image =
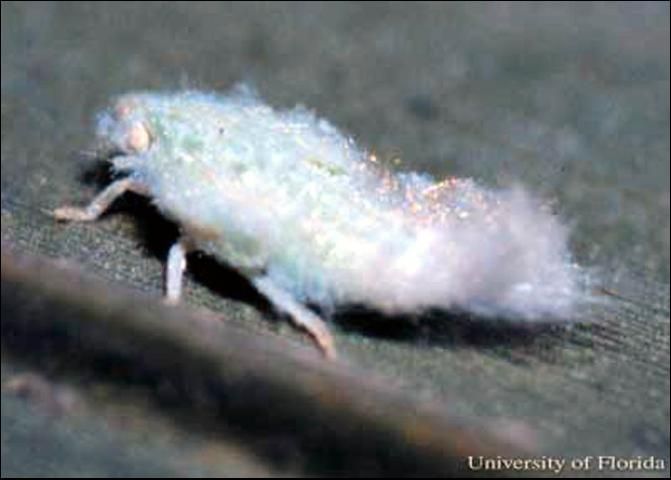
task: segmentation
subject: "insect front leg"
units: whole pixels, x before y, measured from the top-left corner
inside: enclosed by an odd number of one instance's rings
[[[193,248],[191,242],[183,237],[170,247],[166,267],[166,290],[165,301],[169,304],[174,304],[178,303],[181,296],[183,279],[183,275],[187,265],[186,256]]]
[[[336,358],[336,352],[333,338],[328,328],[321,318],[306,307],[295,300],[291,294],[276,286],[270,278],[266,277],[258,277],[251,280],[254,285],[273,305],[278,310],[289,315],[294,324],[303,329],[313,337],[319,347],[326,357],[332,359]]]
[[[88,206],[82,208],[78,207],[65,206],[58,208],[51,212],[51,215],[59,221],[92,221],[97,219],[101,214],[105,212],[116,199],[127,191],[130,191],[141,194],[146,194],[146,190],[145,186],[137,181],[130,178],[123,178],[112,183],[94,198]]]

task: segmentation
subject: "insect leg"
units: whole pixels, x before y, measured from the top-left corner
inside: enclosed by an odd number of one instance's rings
[[[278,310],[289,315],[294,324],[308,332],[313,338],[326,357],[332,359],[336,358],[336,353],[333,338],[327,326],[319,317],[306,307],[298,302],[287,292],[276,286],[270,278],[266,277],[258,277],[251,280],[254,285],[273,305]]]
[[[94,198],[88,206],[82,208],[66,206],[58,208],[50,212],[53,217],[60,221],[91,221],[95,220],[120,196],[127,191],[131,191],[142,194],[147,193],[144,185],[130,178],[123,178],[112,183]]]
[[[186,267],[186,254],[192,249],[189,241],[182,237],[170,248],[166,266],[166,290],[165,301],[170,304],[177,304],[181,296],[183,275]]]

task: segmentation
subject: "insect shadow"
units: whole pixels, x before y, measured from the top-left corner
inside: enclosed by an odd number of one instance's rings
[[[516,322],[505,319],[484,318],[467,312],[449,311],[433,309],[416,315],[386,315],[363,305],[340,305],[334,312],[323,312],[342,332],[365,335],[369,337],[395,341],[444,346],[469,345],[486,348],[505,345],[512,346],[530,345],[540,336],[557,331],[557,324],[543,323]],[[247,279],[232,268],[205,254],[194,253],[188,256],[188,273],[198,284],[203,285],[218,296],[245,303],[257,309],[266,317],[278,321],[280,317],[263,295],[258,292]],[[133,220],[137,225],[141,243],[154,256],[164,262],[169,249],[179,237],[179,230],[176,224],[163,216],[151,203],[150,199],[134,193],[129,192],[117,200],[103,215],[113,215],[117,213],[132,213]],[[117,178],[107,162],[101,161],[84,170],[80,179],[83,183],[102,188]]]
[[[371,337],[395,341],[414,342],[425,345],[455,346],[466,345],[485,348],[505,346],[524,346],[533,344],[540,337],[550,333],[556,333],[558,329],[557,324],[547,323],[523,323],[501,318],[485,318],[465,312],[432,309],[420,314],[387,316],[361,305],[352,305],[334,314],[334,321],[344,331],[357,332]]]

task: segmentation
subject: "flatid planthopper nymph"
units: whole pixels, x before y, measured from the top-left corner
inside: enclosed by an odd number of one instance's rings
[[[118,177],[85,208],[61,207],[52,212],[58,220],[93,221],[119,196],[128,190],[151,197],[158,210],[180,226],[181,236],[168,252],[165,296],[174,303],[180,296],[187,252],[201,250],[242,273],[272,304],[310,334],[328,357],[336,355],[333,339],[325,323],[306,303],[328,311],[341,304],[362,304],[388,314],[417,313],[429,308],[456,309],[495,319],[504,317],[529,321],[569,318],[579,295],[580,268],[572,262],[567,246],[567,230],[546,206],[520,188],[487,189],[470,179],[450,177],[437,182],[426,174],[392,172],[335,127],[303,107],[279,111],[265,104],[251,89],[242,86],[222,95],[195,91],[129,93],[118,98],[98,117],[97,132],[101,152],[116,152],[108,157]]]

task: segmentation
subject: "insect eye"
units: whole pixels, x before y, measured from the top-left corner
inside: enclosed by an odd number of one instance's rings
[[[113,107],[113,114],[116,120],[122,121],[128,119],[136,110],[138,105],[137,104],[133,97],[126,96],[118,100]]]
[[[131,124],[128,130],[125,140],[127,150],[133,153],[141,153],[147,150],[151,143],[151,136],[147,128],[144,123],[138,121]]]

